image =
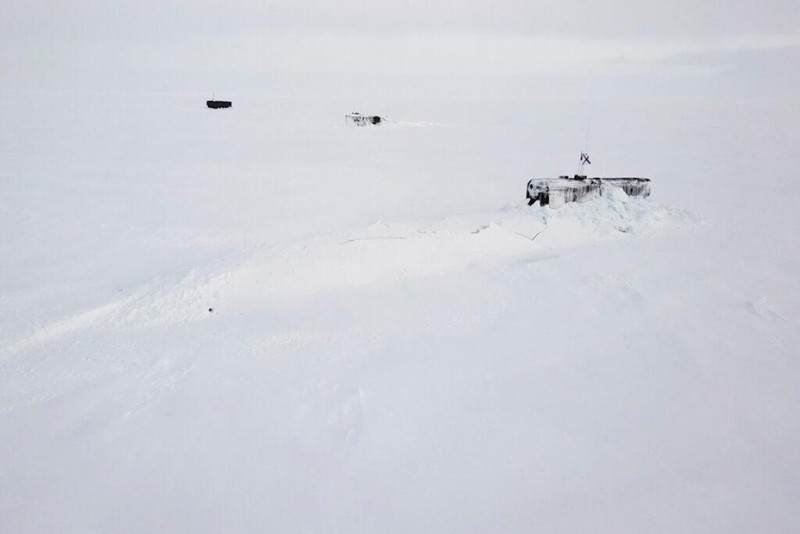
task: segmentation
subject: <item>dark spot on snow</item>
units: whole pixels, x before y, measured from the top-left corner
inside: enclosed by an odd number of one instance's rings
[[[213,313],[214,309],[212,308],[210,308],[208,309],[209,313]]]

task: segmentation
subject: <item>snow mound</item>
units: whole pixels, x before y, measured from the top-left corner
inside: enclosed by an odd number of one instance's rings
[[[436,128],[443,126],[442,124],[430,121],[420,121],[398,120],[394,120],[387,118],[380,124],[385,128],[390,129],[413,129]]]
[[[313,298],[323,293],[341,292],[349,288],[457,273],[472,269],[502,269],[504,265],[554,258],[570,248],[656,235],[671,228],[690,225],[699,220],[687,212],[654,204],[648,200],[628,197],[621,189],[608,187],[600,198],[584,203],[571,203],[558,208],[534,206],[510,206],[496,212],[444,218],[426,223],[394,223],[376,222],[356,231],[325,235],[294,243],[255,248],[210,265],[192,268],[129,290],[115,300],[35,328],[9,346],[11,353],[45,345],[77,330],[104,325],[148,327],[206,320],[227,310],[243,311],[270,302]]]
[[[699,223],[700,219],[686,211],[653,203],[648,199],[628,196],[621,188],[604,183],[602,196],[585,203],[569,203],[557,208],[536,205],[532,207],[528,217],[512,218],[506,225],[525,224],[525,219],[540,217],[547,230],[538,238],[541,247],[563,248],[586,245],[598,242],[628,238],[635,235],[644,236],[653,236],[671,227]]]
[[[500,269],[509,264],[549,259],[572,247],[655,235],[670,228],[692,224],[696,219],[686,212],[652,204],[649,200],[629,198],[619,189],[589,203],[568,205],[558,209],[522,206],[510,207],[493,213],[447,218],[423,224],[409,224],[376,222],[357,231],[318,237],[295,244],[268,247],[257,250],[244,262],[208,278],[215,287],[199,290],[203,295],[214,294],[220,309],[246,309],[260,302],[313,297],[325,292],[336,292],[355,287],[381,283],[391,283],[414,278],[441,276],[471,269]],[[195,309],[197,298],[186,300]],[[172,316],[187,316],[173,309]],[[141,316],[153,319],[148,313]]]

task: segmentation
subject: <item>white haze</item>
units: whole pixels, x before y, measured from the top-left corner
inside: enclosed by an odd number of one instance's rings
[[[800,526],[800,277],[800,154],[800,19],[795,2],[480,2],[9,1],[0,14],[0,532],[796,532]],[[556,209],[526,206],[524,188],[530,177],[574,173],[588,138],[592,175],[651,176],[653,197],[633,200],[612,189],[600,200]],[[343,114],[356,110],[389,116],[378,128],[347,128]],[[212,95],[233,100],[232,110],[210,111],[204,104]]]

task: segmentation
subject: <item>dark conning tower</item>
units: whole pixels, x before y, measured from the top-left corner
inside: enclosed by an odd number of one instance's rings
[[[216,100],[212,99],[206,101],[207,107],[212,109],[231,108],[233,103],[230,101]]]
[[[648,197],[650,193],[650,179],[635,177],[618,177],[610,178],[588,177],[580,175],[576,175],[572,177],[564,176],[557,178],[543,178],[529,180],[526,190],[526,195],[529,205],[539,202],[541,206],[552,204],[557,206],[569,202],[577,202],[594,199],[602,195],[604,184],[620,187],[628,196],[637,197]]]
[[[650,193],[650,179],[637,177],[616,177],[612,178],[588,177],[583,173],[584,165],[591,165],[589,154],[585,150],[580,153],[578,172],[573,176],[562,175],[557,178],[542,178],[529,180],[526,191],[529,206],[539,201],[540,206],[552,204],[558,206],[565,203],[589,200],[603,195],[603,184],[612,185],[620,188],[630,197],[648,197]],[[586,144],[588,146],[588,128]]]

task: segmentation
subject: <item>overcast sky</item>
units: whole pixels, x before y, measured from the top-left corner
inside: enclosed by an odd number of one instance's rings
[[[795,82],[800,45],[800,11],[795,0],[746,1],[676,0],[655,3],[630,0],[600,2],[565,0],[537,0],[496,2],[409,0],[404,2],[307,0],[298,2],[237,0],[119,1],[91,0],[4,0],[0,22],[1,74],[4,87],[20,88],[39,82],[39,89],[63,81],[67,85],[108,83],[109,79],[151,78],[206,73],[214,77],[260,75],[273,79],[372,73],[390,76],[503,76],[556,78],[582,72],[637,72],[670,71],[677,77],[721,73],[752,64],[767,65],[767,78],[774,76],[775,91],[786,93],[785,85]],[[761,92],[769,93],[770,79],[763,81]]]
[[[769,0],[761,3],[751,0],[676,0],[657,2],[634,0],[591,1],[559,0],[519,0],[494,2],[417,0],[396,1],[312,0],[299,1],[207,0],[154,1],[150,0],[41,0],[3,0],[3,40],[21,37],[67,39],[104,39],[122,37],[133,40],[159,38],[168,40],[210,34],[233,34],[245,31],[288,32],[333,31],[346,33],[426,31],[436,32],[445,31],[491,33],[503,35],[553,36],[635,38],[701,38],[728,36],[785,34],[798,32],[798,8],[795,0]]]

